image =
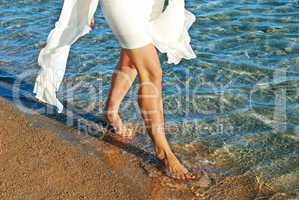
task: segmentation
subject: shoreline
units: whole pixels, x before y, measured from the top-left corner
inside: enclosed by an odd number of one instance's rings
[[[10,102],[0,97],[0,199],[83,199],[151,199],[155,200],[162,199],[200,199],[205,199],[250,200],[260,196],[267,195],[272,200],[289,199],[283,194],[275,194],[261,187],[255,177],[248,175],[243,175],[232,177],[213,177],[211,186],[203,186],[202,180],[189,183],[178,182],[164,176],[155,164],[145,162],[142,157],[131,153],[108,141],[102,140],[86,135],[80,135],[75,128],[68,127],[62,123],[39,114],[31,115],[22,112]]]
[[[158,190],[162,187],[159,182],[153,181],[142,166],[141,159],[128,153],[114,145],[87,135],[78,134],[78,130],[66,126],[60,122],[38,114],[31,115],[23,113],[15,106],[10,102],[0,97],[0,190],[0,199],[18,199],[22,197],[24,199],[59,199],[57,198],[69,199],[160,199]],[[178,194],[184,199],[191,199],[194,195],[189,191],[178,191]],[[155,195],[151,194],[154,190]]]

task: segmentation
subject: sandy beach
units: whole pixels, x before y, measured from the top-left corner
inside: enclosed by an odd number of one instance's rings
[[[275,194],[259,184],[255,177],[248,175],[244,175],[233,177],[210,177],[208,183],[205,175],[191,183],[174,181],[163,175],[155,164],[142,162],[141,156],[131,154],[107,141],[78,134],[78,130],[68,127],[57,121],[38,114],[32,115],[23,113],[11,103],[1,97],[0,105],[0,199],[110,199],[181,199],[188,199],[241,200],[266,199],[277,200],[290,198],[283,194]]]
[[[148,176],[140,165],[139,159],[131,155],[127,155],[120,149],[108,143],[91,138],[83,140],[81,136],[77,134],[77,130],[65,126],[55,121],[42,116],[35,115],[31,117],[21,112],[15,107],[5,100],[1,99],[0,104],[0,142],[1,147],[0,156],[0,199],[160,199],[158,196],[162,197],[162,187]],[[191,192],[182,190],[177,193],[183,198],[190,199],[193,195]],[[92,146],[96,146],[98,152],[88,150]],[[81,144],[76,136],[80,137]],[[61,138],[63,133],[65,138]]]

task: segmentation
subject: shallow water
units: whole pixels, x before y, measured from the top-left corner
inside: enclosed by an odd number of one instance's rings
[[[299,89],[299,2],[295,0],[278,0],[274,1],[262,0],[242,1],[225,0],[205,1],[189,0],[186,7],[197,16],[197,20],[190,30],[192,45],[198,58],[191,60],[185,60],[178,65],[167,65],[165,55],[160,55],[164,73],[164,107],[169,140],[174,144],[178,144],[178,155],[190,166],[195,166],[199,163],[211,163],[224,169],[221,173],[228,174],[239,174],[251,171],[255,173],[274,190],[299,195]],[[37,59],[39,51],[45,43],[46,37],[58,18],[62,4],[60,0],[46,1],[18,0],[14,1],[0,0],[0,69],[33,85],[38,70]],[[77,112],[99,113],[102,109],[109,89],[111,76],[119,55],[118,44],[104,20],[98,7],[95,30],[78,41],[71,50],[64,81],[58,94],[60,99],[74,106]],[[122,112],[125,118],[142,123],[136,102],[138,81],[136,81],[122,104]],[[152,151],[149,139],[145,137],[136,139],[135,144],[148,151]],[[203,144],[210,150],[205,156],[196,147]]]

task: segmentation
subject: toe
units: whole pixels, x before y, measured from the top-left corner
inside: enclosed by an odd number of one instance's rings
[[[127,130],[126,131],[124,135],[126,138],[133,138],[133,133],[131,131]]]
[[[188,180],[188,178],[185,173],[177,173],[172,175],[175,179],[180,180],[185,180],[183,181]]]
[[[175,173],[167,170],[166,173],[167,176],[176,180],[180,180],[183,178],[179,176]]]
[[[185,175],[185,179],[187,180],[191,180],[195,178],[195,177],[191,172],[187,172]]]
[[[180,177],[176,175],[171,176],[175,179],[180,180]]]

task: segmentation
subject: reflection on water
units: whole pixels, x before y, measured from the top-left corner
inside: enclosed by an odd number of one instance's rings
[[[206,1],[191,0],[187,2],[188,9],[198,16],[196,23],[191,29],[192,43],[198,58],[182,62],[178,65],[170,65],[166,63],[165,55],[161,55],[164,73],[164,104],[168,136],[172,144],[183,144],[178,153],[185,162],[193,166],[204,163],[212,163],[224,169],[223,174],[239,174],[251,171],[262,178],[273,190],[299,195],[299,147],[299,43],[299,2],[294,0],[279,0],[275,1],[261,0],[244,1],[222,0]],[[61,99],[74,105],[80,110],[97,113],[102,109],[106,98],[112,73],[118,58],[118,44],[104,20],[99,8],[96,17],[96,29],[74,45],[71,51],[64,81],[59,93]],[[33,84],[38,68],[36,60],[40,49],[44,44],[48,33],[52,29],[61,9],[61,1],[12,1],[0,0],[0,15],[0,69],[18,75],[33,70],[25,79]],[[138,82],[136,81],[122,105],[122,112],[126,119],[141,120],[136,101]],[[135,140],[136,145],[148,151],[152,151],[148,137]],[[203,155],[195,146],[200,144],[207,147],[209,153]]]

